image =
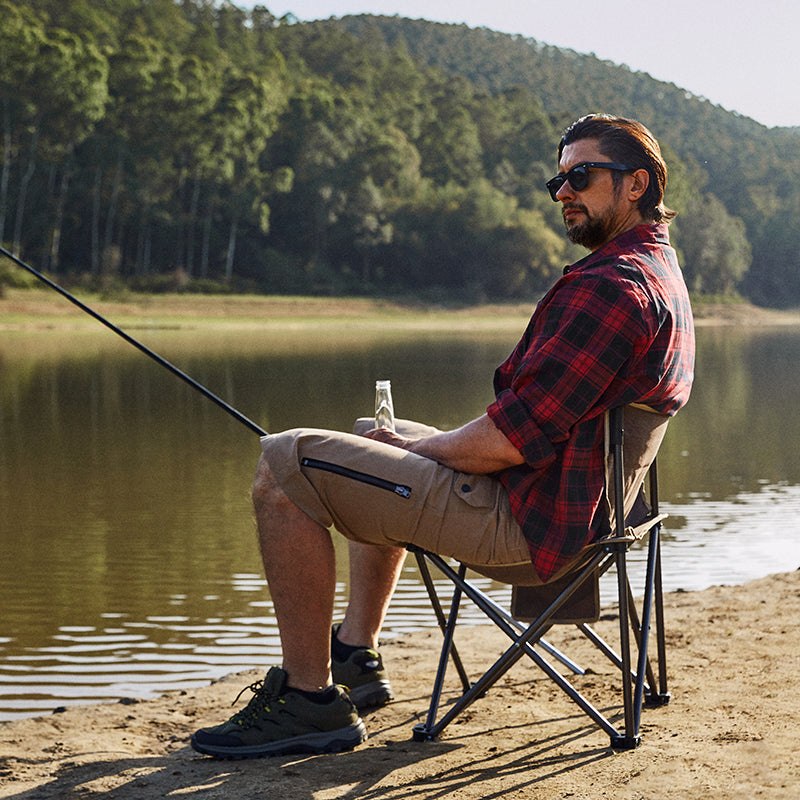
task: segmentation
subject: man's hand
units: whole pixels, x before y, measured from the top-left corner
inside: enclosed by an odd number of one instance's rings
[[[406,438],[387,428],[375,428],[362,434],[364,437],[378,441],[398,447],[402,449],[410,449],[413,440]]]
[[[508,439],[494,424],[489,416],[485,414],[458,429],[414,440],[402,436],[385,428],[369,430],[365,436],[432,459],[459,472],[478,474],[489,474],[524,462],[524,458]]]

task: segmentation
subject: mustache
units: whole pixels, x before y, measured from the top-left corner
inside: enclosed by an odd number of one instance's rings
[[[583,204],[577,203],[569,203],[562,206],[562,215],[566,212],[570,210],[577,210],[588,214],[587,208]]]

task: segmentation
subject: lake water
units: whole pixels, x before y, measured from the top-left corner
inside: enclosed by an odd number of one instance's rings
[[[55,707],[191,688],[233,671],[279,663],[280,647],[257,551],[249,501],[250,482],[259,451],[258,437],[188,386],[101,327],[96,331],[0,332],[0,720],[49,712]],[[714,584],[731,584],[800,566],[800,412],[800,329],[707,329],[699,330],[697,377],[691,402],[672,422],[660,455],[661,501],[671,516],[664,535],[665,588],[699,589]],[[371,414],[375,379],[391,378],[397,413],[449,429],[481,413],[491,400],[491,373],[517,340],[507,329],[456,335],[365,330],[216,332],[144,330],[134,334],[263,427],[273,431],[305,424],[349,430],[353,417]],[[435,623],[410,559],[387,621],[386,636]],[[344,607],[347,587],[346,551],[340,546],[338,607]],[[508,590],[485,581],[487,589],[503,595]]]

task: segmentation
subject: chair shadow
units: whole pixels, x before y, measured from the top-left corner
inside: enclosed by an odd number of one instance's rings
[[[471,756],[467,762],[451,763],[453,759],[445,759],[436,769],[402,787],[394,787],[395,792],[381,785],[369,791],[345,796],[367,800],[399,800],[412,797],[416,800],[433,800],[455,796],[468,788],[473,796],[488,800],[502,797],[509,793],[520,793],[559,775],[578,770],[593,763],[614,757],[610,746],[586,748],[579,752],[570,751],[570,746],[585,739],[597,729],[580,714],[558,719],[552,718],[534,723],[528,722],[486,729],[452,737],[444,742],[459,750],[469,751],[469,741],[494,734],[508,737],[511,732],[526,730],[531,734],[527,741],[508,748],[491,747],[488,753],[479,757]],[[539,738],[535,734],[557,722],[575,722],[575,727]],[[417,746],[426,748],[443,742],[424,742]]]

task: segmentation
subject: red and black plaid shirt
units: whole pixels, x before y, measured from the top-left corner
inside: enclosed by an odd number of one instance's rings
[[[529,544],[533,565],[544,581],[600,532],[592,523],[604,489],[603,413],[610,408],[635,402],[645,404],[666,415],[673,415],[688,399],[693,378],[694,356],[694,329],[688,295],[674,250],[670,247],[667,226],[646,224],[624,233],[569,268],[537,306],[524,335],[509,358],[496,370],[494,382],[496,401],[486,410],[493,421],[525,457],[525,463],[497,474],[510,495],[513,512]]]

